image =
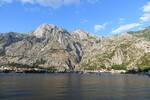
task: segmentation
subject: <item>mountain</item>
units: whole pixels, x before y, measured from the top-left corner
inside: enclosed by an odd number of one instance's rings
[[[82,55],[81,44],[77,42],[75,42],[69,32],[62,28],[47,24],[40,25],[37,29],[32,32],[31,32],[24,34],[11,33],[1,34],[0,41],[1,39],[1,46],[0,48],[2,48],[1,52],[1,56],[0,58],[1,64],[14,63],[26,64],[32,66],[39,65],[37,66],[46,67],[54,67],[58,70],[60,71],[69,70],[73,70],[77,64],[81,61]]]
[[[91,50],[83,56],[83,58],[80,64],[82,67],[82,69],[94,70],[103,69],[108,69],[108,70],[112,68],[121,69],[127,69],[129,70],[136,67],[140,68],[142,70],[149,69],[150,67],[150,47],[149,49],[150,43],[148,35],[150,34],[150,28],[148,28],[146,29],[141,31],[133,32],[128,32],[120,35],[112,36],[105,37],[100,43],[94,44]]]
[[[45,68],[50,67],[56,69],[57,71],[78,70],[96,70],[105,69],[110,70],[111,68],[130,69],[137,67],[144,70],[149,68],[150,62],[150,27],[146,28],[143,30],[135,32],[127,32],[123,34],[119,35],[103,37],[92,34],[83,30],[76,30],[69,32],[66,29],[49,24],[43,24],[31,32],[23,34],[11,32],[7,33],[0,34],[0,66],[4,65],[19,64],[37,67],[43,67]]]

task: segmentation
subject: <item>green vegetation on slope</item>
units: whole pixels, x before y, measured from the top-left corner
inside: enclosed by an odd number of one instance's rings
[[[104,54],[102,58],[109,59],[110,59],[114,56],[116,51],[114,50],[110,53],[104,53]]]
[[[96,70],[97,68],[98,67],[87,64],[82,64],[83,69],[86,70]]]
[[[126,68],[123,64],[121,65],[113,65],[111,69],[118,70],[126,70]]]
[[[21,64],[12,62],[12,63],[5,64],[12,67],[23,68],[33,68],[38,66],[30,66],[26,64]]]
[[[0,52],[0,56],[5,56],[5,52]]]
[[[51,71],[52,72],[56,71],[56,68],[54,67],[47,67],[43,68],[45,67],[33,66],[35,65],[31,66],[30,66],[26,64],[22,64],[11,62],[13,63],[5,64],[6,65],[11,67],[24,68],[35,68],[46,69],[47,71]]]
[[[146,71],[150,70],[150,53],[148,53],[144,54],[144,55],[140,60],[139,62],[141,62],[137,64],[137,67],[140,68],[141,71]]]
[[[96,40],[95,43],[97,44],[101,42],[101,40]]]
[[[41,59],[40,61],[36,62],[37,65],[44,64],[48,61],[46,60]]]
[[[48,68],[44,68],[47,69],[49,71],[53,72],[57,70],[55,67],[46,67]]]
[[[149,40],[150,40],[150,27],[149,27],[145,29],[140,31],[132,32],[127,32],[130,34],[137,37],[143,37]]]

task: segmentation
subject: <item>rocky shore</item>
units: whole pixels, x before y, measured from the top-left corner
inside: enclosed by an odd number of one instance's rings
[[[47,73],[45,72],[49,73],[54,71],[50,71],[46,69],[42,68],[21,68],[13,67],[3,66],[1,67],[0,68],[0,73]]]
[[[57,71],[51,70],[49,70],[45,68],[22,68],[7,66],[1,66],[0,68],[0,72],[3,73],[15,72],[16,73],[47,73],[58,72],[59,73],[59,72]],[[104,70],[73,70],[71,71],[65,71],[61,72],[60,73],[65,73],[63,72],[70,73],[74,73],[85,74],[100,73],[104,73],[119,74],[124,74],[128,72],[125,70],[110,70],[112,71]]]
[[[58,73],[56,74],[63,73],[69,73],[84,74],[95,74],[99,75],[112,74],[139,74],[146,75],[150,75],[150,72],[145,73],[141,73],[137,72],[138,73],[132,73],[128,71],[124,70],[109,70],[111,71],[105,70],[77,70],[69,71],[59,72],[55,71],[42,68],[21,68],[6,66],[1,66],[0,69],[0,73],[35,73],[33,74],[40,73],[46,73],[53,74],[54,72],[54,74]]]

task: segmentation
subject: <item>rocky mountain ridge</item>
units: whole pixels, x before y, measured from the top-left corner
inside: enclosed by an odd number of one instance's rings
[[[97,70],[106,69],[108,70],[114,67],[118,67],[124,69],[130,69],[136,67],[143,69],[149,68],[150,63],[150,43],[149,39],[150,35],[150,28],[147,28],[141,31],[133,32],[127,32],[123,34],[114,36],[106,36],[108,37],[97,36],[83,30],[76,30],[69,32],[66,29],[49,24],[43,24],[33,31],[28,33],[22,34],[12,32],[0,34],[0,66],[7,65],[11,65],[12,63],[21,64],[25,64],[31,66],[42,67],[46,68],[49,67],[54,68],[58,71],[77,70]]]

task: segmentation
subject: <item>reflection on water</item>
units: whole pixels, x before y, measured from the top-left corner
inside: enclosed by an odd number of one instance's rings
[[[55,75],[49,74],[0,74],[0,100],[52,100],[71,100],[69,99],[76,100],[127,100],[141,100],[145,99],[149,100],[150,98],[150,77],[146,76],[130,75],[88,75],[68,74],[59,74]]]

